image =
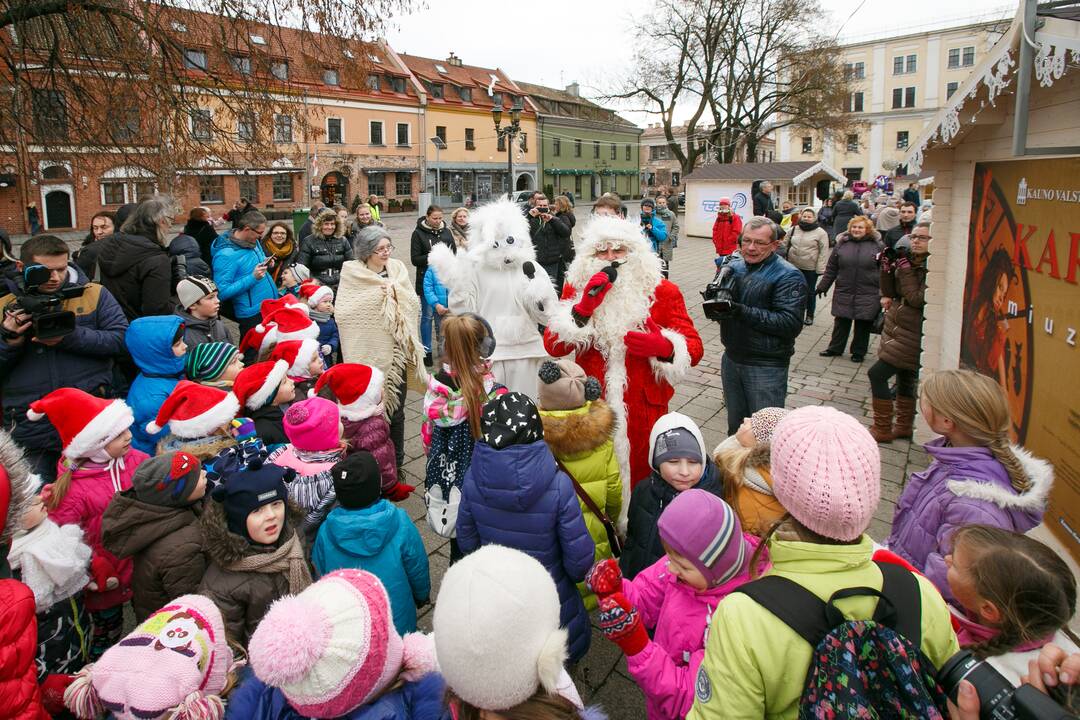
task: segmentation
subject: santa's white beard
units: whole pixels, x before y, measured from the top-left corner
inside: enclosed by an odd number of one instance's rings
[[[655,289],[661,279],[659,259],[654,254],[631,251],[617,270],[617,277],[601,304],[589,321],[597,348],[607,355],[614,344],[621,344],[626,333],[632,330],[642,331],[655,297]],[[590,255],[579,255],[569,267],[568,280],[576,290],[575,301],[580,298],[581,290],[592,276],[610,265],[610,261]]]

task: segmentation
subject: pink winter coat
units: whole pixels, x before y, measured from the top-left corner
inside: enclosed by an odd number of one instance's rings
[[[67,492],[56,508],[49,511],[49,517],[58,525],[76,524],[82,529],[85,542],[91,547],[93,556],[103,556],[114,568],[120,584],[117,589],[100,592],[84,591],[85,607],[90,611],[98,611],[118,606],[132,599],[131,581],[134,563],[131,558],[119,559],[103,547],[101,535],[102,515],[115,494],[132,487],[132,478],[137,467],[150,456],[132,447],[125,456],[116,462],[112,469],[107,465],[89,461],[84,462],[72,471],[70,484]],[[62,461],[58,466],[58,477],[69,471]]]
[[[740,585],[750,581],[749,570],[722,585],[700,592],[679,581],[667,569],[668,560],[665,556],[630,580],[623,579],[623,593],[637,609],[646,628],[654,630],[653,637],[643,651],[627,658],[628,671],[645,693],[649,720],[677,720],[685,717],[694,702],[694,685],[698,669],[703,659],[708,628],[713,614],[721,600]],[[750,545],[749,553],[761,542],[757,537],[744,532],[744,537]],[[759,576],[768,569],[769,563],[763,560],[759,568]]]
[[[379,465],[381,478],[381,488],[384,494],[395,487],[397,483],[397,464],[395,450],[389,434],[389,426],[383,414],[379,413],[373,416],[359,420],[342,419],[344,439],[348,441],[349,447],[347,455],[360,449],[371,453]]]

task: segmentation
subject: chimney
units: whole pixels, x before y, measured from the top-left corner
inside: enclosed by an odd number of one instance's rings
[[[461,59],[457,56],[451,51],[447,59],[447,63],[452,66],[461,67],[462,63]]]
[[[566,85],[565,92],[576,97],[580,97],[580,91],[579,84],[576,82]]]

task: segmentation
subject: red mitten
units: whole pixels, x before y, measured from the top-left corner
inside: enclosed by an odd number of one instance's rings
[[[596,563],[590,570],[585,579],[586,586],[600,598],[621,591],[623,578],[617,561],[611,558],[607,558]]]
[[[41,682],[42,703],[46,711],[53,717],[63,716],[68,712],[64,702],[64,693],[66,689],[75,679],[75,675],[50,674]]]
[[[87,586],[91,591],[98,592],[103,592],[116,589],[119,585],[119,581],[114,563],[108,558],[100,553],[95,553],[91,560],[90,573],[91,579]]]
[[[671,358],[674,353],[674,346],[671,340],[663,336],[659,326],[649,317],[646,321],[646,332],[640,332],[632,331],[627,333],[624,338],[628,354],[646,358],[654,357],[664,359]]]
[[[612,283],[606,272],[600,271],[593,275],[584,288],[581,299],[573,308],[573,312],[580,316],[587,318],[591,316],[600,305],[607,293],[612,288]]]
[[[601,599],[599,605],[600,610],[599,625],[601,632],[611,641],[618,645],[628,657],[638,654],[648,645],[649,637],[636,609],[620,591]]]
[[[415,489],[415,487],[411,485],[399,482],[392,488],[386,492],[386,497],[392,501],[397,502],[405,500],[412,494]]]

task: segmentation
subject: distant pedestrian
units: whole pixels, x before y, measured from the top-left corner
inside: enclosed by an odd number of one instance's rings
[[[917,182],[912,182],[903,193],[903,201],[912,203],[917,207],[920,205],[921,201],[920,197],[919,186]]]
[[[194,237],[199,246],[200,254],[204,261],[209,264],[212,258],[212,245],[218,234],[210,221],[210,211],[204,207],[196,207],[189,212],[189,216],[182,233]]]
[[[467,207],[458,207],[451,215],[451,220],[449,228],[454,241],[455,246],[459,249],[467,249],[468,245],[469,217],[470,212]]]
[[[743,226],[742,218],[732,210],[730,198],[721,196],[717,205],[717,215],[712,228],[712,238],[715,251],[717,256],[715,260],[717,266],[721,265],[728,257],[738,249],[738,245]]]
[[[27,218],[31,235],[36,235],[41,231],[40,214],[35,202],[32,201],[28,203],[27,210]]]
[[[300,249],[295,261],[309,268],[312,279],[335,290],[339,283],[342,265],[353,258],[352,246],[345,236],[345,224],[338,210],[323,209],[316,218],[312,234],[300,242]]]
[[[116,221],[114,213],[106,211],[102,211],[95,214],[91,219],[91,230],[84,239],[79,250],[73,254],[73,259],[78,266],[90,279],[95,276],[98,254],[101,248],[99,241],[112,234],[115,230]]]
[[[853,217],[862,215],[864,214],[858,203],[854,202],[854,193],[849,190],[844,192],[840,200],[835,203],[833,207],[833,238],[847,231],[849,222]]]
[[[802,272],[809,289],[816,286],[818,276],[824,273],[829,255],[829,240],[827,232],[820,226],[813,208],[807,207],[801,213],[786,242],[787,252],[786,257],[789,262]],[[807,325],[812,325],[816,308],[816,296],[809,292],[804,322]]]
[[[374,194],[370,194],[367,199],[367,203],[369,207],[373,221],[377,222],[381,222],[381,207],[378,195]]]
[[[848,231],[837,236],[837,244],[829,258],[825,272],[816,288],[818,297],[824,296],[835,283],[832,306],[834,326],[829,346],[818,355],[825,357],[841,356],[854,323],[854,332],[850,349],[852,362],[862,362],[868,347],[870,333],[875,319],[880,311],[880,282],[877,258],[883,246],[879,235],[867,217],[857,217],[850,220]]]
[[[773,219],[773,215],[777,215],[772,195],[773,190],[773,186],[771,182],[765,181],[760,184],[758,192],[753,195],[753,215],[767,217]]]

